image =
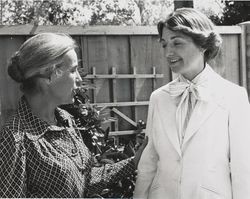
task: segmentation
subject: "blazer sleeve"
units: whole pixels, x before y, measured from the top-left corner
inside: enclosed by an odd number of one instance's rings
[[[249,156],[250,150],[250,107],[246,90],[242,88],[238,90],[240,91],[234,94],[235,99],[231,107],[229,118],[229,127],[230,149],[230,165],[231,171],[232,187],[233,199],[250,199],[250,154]]]
[[[153,140],[153,133],[154,131],[153,124],[155,101],[154,97],[155,99],[154,93],[153,93],[150,98],[148,114],[146,130],[146,134],[148,137],[148,143],[143,152],[140,161],[138,165],[138,172],[137,177],[134,194],[133,198],[142,198],[146,199],[148,197],[148,193],[157,169],[158,156],[157,152],[156,152]]]
[[[0,193],[0,198],[26,198],[26,173],[25,169],[26,165],[26,158],[24,144],[21,138],[18,134],[13,133],[12,131],[6,128],[1,131],[0,136]]]

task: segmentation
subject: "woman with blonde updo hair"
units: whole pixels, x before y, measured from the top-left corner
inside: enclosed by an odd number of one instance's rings
[[[181,8],[171,13],[166,20],[158,24],[159,35],[167,65],[178,76],[172,81],[151,94],[146,131],[149,139],[138,166],[138,175],[135,188],[134,198],[171,199],[246,199],[250,198],[250,157],[248,153],[250,149],[250,107],[246,90],[241,87],[222,78],[207,63],[214,58],[220,50],[222,39],[216,31],[212,22],[203,13],[191,8]]]
[[[75,51],[76,43],[71,37],[64,34],[42,33],[29,38],[13,56],[10,60],[8,68],[8,72],[11,78],[21,85],[23,93],[18,105],[18,109],[3,127],[0,133],[0,198],[81,198],[93,195],[98,195],[108,184],[132,174],[137,166],[141,153],[146,143],[139,149],[135,156],[112,165],[110,164],[103,167],[93,167],[93,159],[91,153],[83,142],[79,130],[75,128],[76,126],[72,116],[64,110],[58,108],[59,105],[73,103],[74,90],[78,88],[82,79],[78,72],[78,62],[77,55]]]

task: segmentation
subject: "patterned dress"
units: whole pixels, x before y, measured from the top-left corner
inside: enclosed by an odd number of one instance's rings
[[[127,159],[114,164],[107,164],[101,167],[94,167],[91,154],[86,146],[83,142],[80,134],[74,127],[74,122],[71,115],[67,112],[61,109],[57,108],[56,113],[59,117],[57,126],[50,125],[33,114],[24,96],[19,100],[18,110],[9,120],[2,129],[0,133],[0,199],[5,197],[12,198],[22,197],[23,198],[30,197],[34,198],[38,197],[49,198],[66,198],[71,197],[76,198],[80,198],[100,193],[107,185],[132,174],[135,169],[133,158]]]

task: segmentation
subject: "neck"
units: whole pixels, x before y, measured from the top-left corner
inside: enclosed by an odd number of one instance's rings
[[[196,67],[195,70],[191,71],[186,72],[188,73],[182,74],[186,79],[188,79],[190,81],[191,81],[198,75],[203,71],[206,65],[204,62],[201,62],[197,65],[201,67]]]
[[[31,95],[26,95],[25,93],[25,96],[31,108],[33,114],[37,116],[41,119],[47,122],[52,125],[54,125],[56,124],[54,111],[58,105],[51,100],[48,97],[41,94]]]

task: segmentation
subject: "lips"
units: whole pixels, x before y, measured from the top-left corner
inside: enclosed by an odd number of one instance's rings
[[[174,63],[178,61],[180,59],[173,59],[169,60],[170,63]]]
[[[167,59],[170,64],[174,64],[179,61],[180,61],[180,58],[174,57],[169,58]]]

